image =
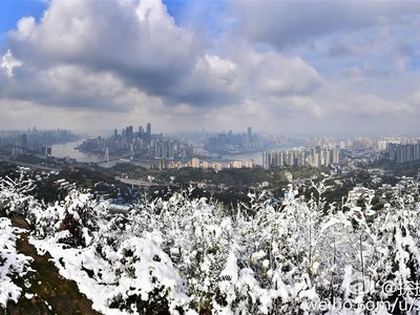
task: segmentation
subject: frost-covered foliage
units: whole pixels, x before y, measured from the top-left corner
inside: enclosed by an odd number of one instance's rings
[[[31,241],[42,252],[49,252],[52,256],[62,275],[67,278],[73,279],[78,283],[80,291],[94,302],[93,307],[107,314],[136,313],[147,313],[151,310],[158,310],[175,312],[188,304],[188,299],[184,292],[184,282],[175,268],[170,258],[161,248],[162,239],[159,235],[142,231],[138,233],[131,233],[131,223],[129,219],[121,215],[106,213],[107,203],[99,203],[92,199],[89,194],[72,191],[67,197],[63,204],[56,204],[52,207],[48,207],[34,216],[38,222],[45,222],[49,219],[50,224],[43,224],[41,229]]]
[[[390,281],[402,289],[417,285],[420,274],[420,229],[419,188],[416,182],[407,180],[394,187],[389,187],[377,192],[385,202],[381,209],[372,210],[372,198],[365,198],[363,207],[351,201],[341,206],[326,203],[322,196],[327,189],[322,182],[307,188],[311,193],[309,198],[299,195],[292,186],[288,187],[281,202],[274,202],[269,193],[249,193],[250,203],[228,211],[212,200],[188,198],[191,192],[175,193],[167,200],[139,200],[127,214],[113,213],[107,202],[94,200],[89,193],[72,190],[62,202],[45,205],[26,195],[25,183],[8,184],[8,178],[1,184],[0,201],[12,211],[24,213],[34,229],[31,241],[40,252],[49,252],[63,276],[76,281],[80,291],[93,301],[93,308],[107,314],[151,314],[155,313],[188,314],[202,313],[225,314],[282,314],[323,313],[314,307],[318,301],[333,300],[357,303],[369,301],[394,301],[399,298],[394,290],[383,290]],[[22,197],[28,208],[22,212]]]
[[[7,214],[13,212],[19,213],[23,213],[29,208],[33,206],[34,199],[31,193],[35,188],[34,181],[30,179],[26,170],[22,168],[17,174],[16,178],[12,178],[7,176],[0,181],[0,210],[5,211]]]
[[[9,300],[12,301],[17,302],[21,292],[21,288],[15,283],[18,278],[21,278],[27,274],[31,270],[30,266],[31,258],[17,252],[16,247],[16,241],[17,237],[16,233],[18,233],[19,229],[12,227],[10,219],[2,217],[4,218],[0,218],[0,310],[3,306],[5,308]]]

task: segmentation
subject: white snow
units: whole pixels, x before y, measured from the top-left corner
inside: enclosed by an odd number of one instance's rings
[[[411,284],[420,274],[416,267],[420,265],[420,214],[418,184],[408,181],[391,188],[392,193],[384,208],[372,213],[369,199],[364,207],[349,202],[346,209],[324,202],[322,195],[328,188],[322,183],[309,186],[318,192],[309,201],[299,195],[293,184],[288,186],[283,201],[273,203],[269,192],[247,194],[252,203],[231,210],[233,215],[227,214],[226,209],[204,198],[193,200],[187,197],[193,188],[183,193],[175,193],[167,200],[140,201],[124,213],[111,212],[110,203],[95,200],[91,194],[75,190],[69,192],[64,201],[44,206],[30,195],[33,184],[24,176],[16,180],[8,178],[0,180],[0,205],[6,206],[9,212],[22,213],[36,228],[30,239],[40,254],[48,252],[61,275],[76,282],[80,291],[93,301],[93,308],[105,314],[123,314],[140,313],[136,302],[166,304],[171,314],[179,314],[178,308],[191,315],[210,308],[214,314],[270,314],[277,310],[283,314],[310,313],[309,306],[312,302],[330,297],[332,291],[339,301],[361,302],[365,297],[353,288],[354,283],[362,283],[376,289],[389,280],[399,284]],[[13,276],[22,276],[27,272],[28,258],[16,252],[16,229],[11,227],[9,218],[0,218],[0,225],[0,302],[3,306],[9,300],[16,301],[21,291],[13,282]],[[369,295],[378,301],[387,295]],[[377,314],[386,314],[386,310],[379,310]]]
[[[31,270],[30,266],[31,258],[17,252],[16,247],[17,233],[19,233],[19,229],[12,227],[10,219],[6,218],[0,218],[0,306],[6,307],[8,301],[12,301],[16,302],[20,296],[22,289],[15,284],[13,280],[16,277],[23,277]]]

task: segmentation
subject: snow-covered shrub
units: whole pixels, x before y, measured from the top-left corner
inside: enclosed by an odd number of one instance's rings
[[[45,205],[34,202],[31,207],[27,210],[27,217],[31,224],[36,227],[34,234],[38,237],[43,237],[60,232],[60,236],[57,240],[61,243],[76,247],[89,245],[92,241],[93,234],[98,231],[98,222],[103,214],[104,208],[107,204],[106,202],[96,202],[90,193],[82,192],[72,189],[61,203],[57,202],[52,205]]]
[[[133,231],[140,233],[145,230],[162,236],[162,249],[171,259],[187,283],[188,292],[192,304],[197,311],[211,311],[213,296],[216,289],[220,274],[223,269],[230,250],[232,237],[232,228],[230,218],[223,217],[220,208],[207,202],[205,198],[191,200],[184,194],[175,193],[167,202],[159,199],[152,202],[132,213]]]
[[[350,201],[339,207],[335,203],[327,204],[323,196],[327,188],[323,182],[305,187],[306,196],[300,196],[291,185],[284,191],[284,198],[278,202],[267,192],[249,194],[250,203],[228,211],[212,200],[190,198],[190,191],[175,193],[167,200],[139,200],[129,213],[117,214],[108,210],[108,203],[94,200],[89,193],[71,190],[64,201],[46,205],[30,197],[30,183],[23,177],[19,180],[3,179],[0,186],[0,201],[8,209],[24,214],[34,228],[31,241],[41,253],[49,252],[63,277],[75,280],[81,292],[93,301],[93,308],[107,314],[146,314],[160,311],[175,314],[302,314],[323,313],[311,308],[314,301],[334,299],[356,303],[366,301],[394,301],[399,298],[395,293],[385,294],[381,288],[390,280],[402,287],[415,286],[420,276],[420,223],[419,188],[416,182],[408,180],[379,192],[386,202],[383,207],[372,208],[372,198],[364,199],[363,207]]]
[[[17,302],[18,299],[22,290],[15,282],[17,278],[21,278],[31,271],[30,264],[32,259],[22,254],[17,252],[16,247],[17,233],[19,232],[17,228],[12,227],[10,219],[2,217],[4,218],[0,218],[0,310],[2,307],[6,308],[7,302],[12,301]]]
[[[21,168],[17,174],[16,178],[12,179],[10,176],[6,176],[0,180],[0,210],[7,214],[15,212],[16,213],[25,214],[27,209],[30,209],[34,203],[37,203],[31,193],[35,188],[35,184],[33,180],[29,177],[28,170]]]
[[[170,258],[167,254],[162,251],[156,237],[150,235],[143,238],[133,237],[124,241],[117,253],[118,258],[113,265],[115,274],[118,275],[118,283],[109,299],[111,308],[117,308],[123,310],[129,310],[135,313],[146,314],[164,312],[169,312],[173,313],[183,309],[183,305],[188,305],[188,296],[182,293],[184,284],[182,279],[177,271],[174,267]]]

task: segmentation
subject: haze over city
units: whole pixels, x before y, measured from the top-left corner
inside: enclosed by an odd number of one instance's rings
[[[300,2],[278,1],[133,1],[1,1],[0,20],[0,126],[5,129],[23,129],[34,126],[41,128],[63,128],[92,133],[149,120],[163,132],[193,130],[244,130],[248,125],[259,131],[288,134],[363,135],[417,134],[420,109],[419,69],[420,3],[413,1],[314,1]]]
[[[0,0],[0,315],[26,314],[65,315],[267,315],[420,314],[420,1],[349,0]]]

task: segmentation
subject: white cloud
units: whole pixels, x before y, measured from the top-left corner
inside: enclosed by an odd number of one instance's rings
[[[216,55],[210,55],[206,54],[201,58],[199,59],[196,65],[196,71],[207,73],[212,76],[221,81],[221,83],[231,84],[237,74],[237,68],[236,64],[229,60],[225,60]]]
[[[316,46],[301,46],[295,49],[282,49],[290,44],[298,46],[308,38],[314,40],[334,30],[344,32],[349,29],[376,25],[381,17],[389,18],[408,14],[406,7],[391,12],[396,6],[386,4],[379,10],[366,3],[366,11],[360,19],[355,14],[364,4],[333,5],[329,11],[327,1],[318,6],[310,5],[317,12],[301,11],[302,5],[270,3],[258,4],[259,11],[255,9],[256,3],[234,3],[232,14],[238,14],[241,29],[223,33],[222,37],[214,39],[201,35],[199,31],[176,22],[160,0],[64,1],[52,0],[42,18],[24,17],[18,22],[16,29],[8,34],[6,45],[10,48],[2,58],[1,68],[6,75],[0,75],[0,106],[11,109],[13,104],[25,104],[28,112],[35,107],[37,114],[46,108],[44,118],[51,117],[51,124],[55,123],[58,116],[72,117],[72,124],[81,129],[86,122],[86,127],[117,125],[125,121],[139,124],[146,119],[170,129],[197,129],[204,127],[215,129],[250,125],[267,130],[298,130],[303,123],[307,128],[330,127],[345,118],[356,121],[360,115],[370,117],[397,114],[416,116],[420,110],[404,97],[411,90],[402,88],[400,83],[393,93],[403,96],[397,100],[389,97],[390,79],[378,78],[373,82],[368,77],[367,72],[377,70],[369,59],[364,63],[343,63],[339,67],[347,70],[333,76],[320,70],[316,60],[309,58]],[[384,52],[393,57],[399,78],[408,71],[410,64],[398,42],[393,40],[393,32],[385,33],[382,40],[366,41],[359,45],[351,39],[334,42],[344,58],[372,55],[375,63]],[[328,48],[332,48],[333,37],[328,41],[324,36],[323,43]],[[95,114],[110,123],[106,124],[94,118]],[[344,8],[349,8],[350,17],[344,17]],[[335,65],[331,60],[325,60],[327,65]],[[331,59],[332,49],[325,50]]]
[[[380,24],[387,20],[399,17],[420,14],[420,3],[416,1],[384,1],[380,0],[362,1],[338,1],[321,0],[317,1],[268,1],[264,2],[252,1],[232,1],[232,8],[238,16],[240,26],[237,31],[250,40],[267,43],[280,48],[300,44],[308,40],[312,41],[324,35],[339,32],[344,32]]]
[[[26,99],[36,97],[38,102],[51,104],[74,106],[103,109],[110,109],[113,102],[116,110],[121,109],[121,102],[112,94],[113,84],[161,98],[164,103],[169,105],[186,104],[192,107],[224,106],[241,102],[246,93],[304,93],[315,86],[319,80],[315,70],[298,57],[287,58],[275,53],[257,53],[250,47],[244,47],[246,58],[235,56],[229,57],[207,52],[195,34],[176,25],[161,1],[88,1],[76,0],[72,1],[52,1],[41,20],[37,24],[33,18],[25,17],[20,20],[16,31],[10,33],[8,43],[26,65],[4,96]]]
[[[33,31],[35,30],[36,24],[34,17],[30,17],[24,17],[19,20],[17,24],[17,35],[18,35],[22,38],[27,38],[31,37]]]
[[[2,56],[2,61],[1,66],[8,76],[11,77],[13,76],[13,70],[18,67],[22,66],[23,63],[19,60],[14,57],[10,49]]]

